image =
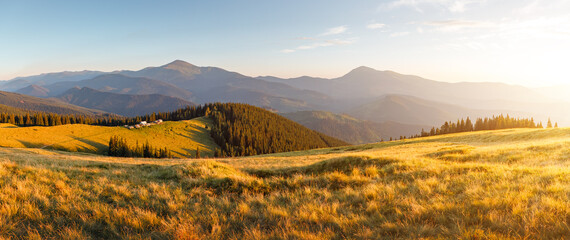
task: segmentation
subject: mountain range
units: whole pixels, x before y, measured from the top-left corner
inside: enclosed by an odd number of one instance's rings
[[[57,99],[67,103],[87,108],[100,110],[130,117],[139,116],[154,112],[163,112],[172,111],[189,106],[194,106],[194,103],[179,98],[155,94],[134,95],[126,94],[120,94],[100,91],[86,87],[82,88],[75,87],[60,95]]]
[[[425,79],[417,76],[400,74],[392,71],[380,71],[366,67],[359,67],[340,77],[328,79],[304,76],[298,78],[284,79],[270,76],[252,77],[215,67],[199,67],[180,60],[171,63],[157,67],[149,67],[136,71],[123,70],[110,72],[88,71],[52,73],[26,77],[20,77],[0,83],[0,89],[43,98],[54,98],[85,107],[93,108],[122,115],[130,115],[167,109],[166,105],[201,104],[209,102],[233,102],[246,103],[282,113],[286,116],[298,111],[324,111],[334,115],[347,116],[356,119],[355,125],[371,125],[390,122],[409,126],[405,129],[417,129],[417,126],[439,126],[443,122],[465,117],[483,117],[503,113],[518,117],[533,117],[544,122],[550,116],[561,124],[570,124],[570,114],[560,110],[570,107],[569,103],[545,95],[534,89],[500,83],[449,83]],[[301,123],[314,129],[321,118],[317,117],[313,122]],[[164,102],[148,108],[153,98]],[[90,93],[80,97],[73,91],[90,91]],[[406,135],[407,131],[401,130],[387,135]],[[147,97],[127,97],[122,95],[144,95]],[[110,97],[102,93],[120,94]],[[357,138],[358,139],[378,139],[373,137]],[[118,105],[132,107],[121,109]],[[384,129],[378,126],[373,129]],[[150,94],[158,94],[150,98]],[[166,99],[170,97],[178,100]]]

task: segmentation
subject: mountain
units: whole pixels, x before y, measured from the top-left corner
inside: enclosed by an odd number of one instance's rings
[[[90,109],[73,105],[54,99],[46,99],[34,97],[16,93],[0,91],[0,103],[5,106],[20,109],[23,111],[42,112],[47,112],[61,114],[68,114],[91,115],[98,115],[105,114],[105,112],[98,110]]]
[[[479,117],[483,117],[501,114],[511,114],[511,116],[527,116],[523,113],[507,110],[482,110],[467,108],[461,106],[422,99],[416,97],[401,95],[386,95],[368,103],[359,106],[354,108],[347,113],[360,119],[378,122],[385,122],[389,121],[407,124],[421,125],[438,126],[447,121],[453,121],[462,118],[468,117],[472,118]]]
[[[40,97],[48,97],[49,95],[50,90],[41,86],[33,84],[18,90],[15,92],[31,96]]]
[[[401,74],[391,71],[380,71],[364,66],[356,68],[341,77],[329,79],[303,76],[298,78],[284,79],[269,76],[254,78],[215,67],[200,67],[180,60],[176,60],[168,64],[156,67],[149,67],[136,71],[115,71],[111,73],[93,72],[74,72],[54,73],[11,80],[2,86],[10,86],[24,82],[29,86],[33,84],[38,85],[20,89],[18,92],[40,96],[45,96],[45,90],[38,87],[46,88],[48,96],[57,96],[75,86],[92,88],[101,91],[132,94],[161,94],[167,96],[176,97],[202,104],[208,102],[238,102],[251,104],[281,112],[309,111],[316,110],[340,113],[352,113],[357,109],[373,102],[386,95],[405,95],[440,103],[450,103],[460,108],[487,110],[483,113],[506,109],[512,112],[532,113],[529,117],[542,118],[550,116],[562,123],[570,124],[570,113],[558,110],[569,108],[570,104],[555,100],[556,96],[546,96],[533,89],[500,83],[469,83],[463,82],[455,83],[441,82],[410,75]],[[420,119],[424,117],[411,112],[411,119]],[[420,124],[435,123],[440,117]],[[383,121],[387,118],[375,119],[366,118],[376,122]],[[458,114],[446,114],[439,112],[440,115],[454,116]],[[416,120],[405,123],[418,124]],[[378,111],[378,107],[367,106]],[[82,79],[89,76],[96,76],[88,79]]]
[[[33,76],[23,77],[18,77],[11,80],[7,81],[0,85],[0,89],[7,91],[14,91],[25,87],[31,85],[35,85],[42,86],[52,84],[58,82],[72,82],[84,80],[93,78],[100,75],[104,74],[104,72],[96,71],[76,71],[78,72],[64,71],[66,72],[51,73],[47,73]]]
[[[59,96],[70,88],[77,87],[81,88],[86,87],[106,92],[125,94],[141,95],[148,94],[161,94],[167,96],[175,97],[188,100],[192,98],[192,93],[168,83],[148,78],[138,77],[131,77],[119,74],[105,74],[94,78],[75,82],[60,82],[44,86],[43,87],[49,90],[49,96]]]
[[[170,83],[197,94],[195,99],[198,103],[215,102],[219,101],[224,102],[229,98],[234,102],[241,102],[266,107],[268,103],[270,107],[282,111],[325,108],[331,102],[331,97],[325,94],[316,91],[299,89],[283,83],[272,82],[245,76],[241,74],[214,67],[199,67],[180,60],[178,60],[163,66],[146,68],[139,71],[122,71],[121,74],[137,77],[145,77],[159,80]],[[288,99],[294,102],[302,102],[300,107],[296,108],[297,103],[293,104],[283,104],[282,101],[268,101],[265,99]],[[224,96],[223,93],[230,93],[231,97]],[[238,91],[245,94],[238,95]],[[257,95],[251,98],[250,94]],[[255,98],[260,99],[254,101]]]
[[[266,79],[275,82],[285,83],[298,88],[317,91],[323,93],[335,96],[341,96],[346,99],[361,98],[374,98],[388,94],[395,94],[415,96],[429,100],[438,101],[447,101],[451,99],[467,100],[486,100],[507,99],[512,101],[529,102],[543,102],[551,100],[535,91],[525,87],[500,83],[490,83],[480,82],[474,83],[466,82],[452,83],[430,80],[416,76],[400,74],[392,71],[380,71],[367,67],[362,66],[353,70],[341,77],[332,79],[305,77],[286,79],[282,79],[271,77],[262,77],[259,79]]]
[[[382,140],[387,140],[391,138],[398,139],[401,135],[408,136],[419,133],[422,128],[430,130],[431,126],[425,125],[416,125],[404,124],[393,122],[376,123],[376,122],[360,120],[345,114],[335,114],[330,112],[318,111],[300,111],[298,112],[280,114],[281,115],[302,125],[311,129],[353,144],[360,144],[378,142]]]
[[[67,91],[58,97],[62,101],[79,106],[93,109],[97,109],[125,116],[139,116],[149,114],[155,112],[167,112],[186,107],[195,105],[194,103],[178,98],[166,96],[158,94],[142,95],[137,95],[121,94],[99,91],[85,87],[83,88],[73,88]]]

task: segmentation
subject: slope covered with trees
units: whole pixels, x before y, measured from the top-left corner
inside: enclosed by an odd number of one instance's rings
[[[293,151],[349,145],[347,143],[307,128],[286,118],[257,107],[245,104],[229,104],[214,104],[207,110],[206,114],[212,117],[214,124],[214,128],[212,131],[212,136],[218,145],[221,146],[221,152],[217,156],[242,156]]]

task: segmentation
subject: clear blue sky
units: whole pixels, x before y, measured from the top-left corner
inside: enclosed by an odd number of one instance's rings
[[[179,59],[201,66],[216,66],[252,76],[271,75],[282,77],[294,77],[305,75],[324,77],[337,77],[362,64],[380,70],[391,70],[443,81],[496,81],[533,86],[563,84],[570,80],[568,76],[570,49],[570,0],[401,0],[379,1],[164,1],[0,1],[0,79],[6,80],[14,77],[67,70],[101,70],[106,71],[126,69],[136,70],[149,66],[158,66]]]

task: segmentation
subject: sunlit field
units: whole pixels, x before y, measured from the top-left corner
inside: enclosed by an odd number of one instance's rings
[[[211,124],[211,120],[204,118],[197,118],[192,120],[173,122],[164,122],[164,124],[130,130],[123,127],[108,127],[77,124],[71,125],[65,125],[50,127],[19,127],[9,124],[0,124],[0,147],[35,148],[102,154],[107,153],[109,140],[113,136],[119,136],[127,140],[129,145],[135,146],[137,142],[141,145],[148,141],[150,145],[156,148],[162,148],[167,147],[171,152],[173,157],[194,157],[197,148],[200,148],[201,156],[213,156],[214,151],[218,146],[212,140],[205,125]]]
[[[209,160],[181,159],[166,160],[115,158],[42,149],[0,148],[0,236],[6,238],[41,238],[84,239],[97,238],[262,239],[349,239],[434,238],[549,239],[570,237],[570,129],[521,129],[458,134],[383,143],[242,158]]]

